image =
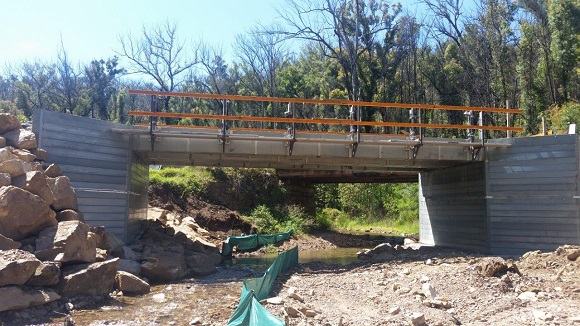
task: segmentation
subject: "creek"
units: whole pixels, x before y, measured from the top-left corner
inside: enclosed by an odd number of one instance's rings
[[[120,296],[109,298],[103,303],[96,307],[87,307],[74,310],[72,316],[75,323],[79,325],[188,325],[197,319],[202,323],[210,325],[222,325],[226,323],[238,302],[241,291],[242,281],[248,278],[258,277],[269,267],[276,257],[278,253],[234,259],[228,262],[214,274],[201,278],[189,278],[174,283],[152,286],[150,293],[140,296]],[[299,252],[299,264],[318,261],[328,264],[335,264],[344,265],[357,261],[357,253],[361,248],[335,248],[318,250],[305,250]]]

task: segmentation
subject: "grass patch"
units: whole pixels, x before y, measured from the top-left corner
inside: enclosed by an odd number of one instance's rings
[[[183,196],[189,194],[196,196],[201,194],[212,179],[211,175],[205,168],[185,167],[165,167],[159,170],[150,170],[150,185],[158,185],[166,187],[176,194]]]
[[[370,229],[381,232],[388,232],[397,234],[406,233],[419,233],[419,225],[418,216],[412,219],[410,218],[391,220],[386,219],[380,220],[381,219],[358,218],[354,218],[343,212],[337,209],[330,208],[326,208],[316,214],[316,223],[321,226],[325,225],[327,229],[333,229],[339,231],[344,230],[358,232],[363,232]]]

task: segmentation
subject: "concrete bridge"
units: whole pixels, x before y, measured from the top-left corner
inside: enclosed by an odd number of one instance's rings
[[[131,112],[134,116],[149,116],[149,125],[128,126],[41,110],[36,112],[33,125],[40,145],[50,153],[49,161],[58,164],[76,188],[80,208],[88,223],[104,226],[127,241],[139,235],[139,221],[147,216],[148,164],[277,168],[280,177],[306,188],[318,182],[419,182],[420,219],[420,237],[422,242],[438,245],[504,255],[519,254],[532,249],[554,250],[559,244],[580,244],[580,168],[578,135],[567,135],[524,138],[483,139],[483,130],[519,131],[516,127],[476,125],[476,118],[466,125],[443,125],[423,123],[413,116],[417,110],[462,110],[476,117],[478,112],[515,113],[520,111],[492,108],[448,107],[325,100],[280,99],[185,93],[163,93],[147,91],[132,91],[139,95],[191,97],[201,100],[219,100],[222,104],[222,114],[180,114],[157,112],[154,101],[149,111]],[[232,115],[227,106],[236,101],[274,101],[289,103],[285,117],[247,117]],[[295,119],[294,104],[305,102],[311,105],[343,105],[349,107],[350,115],[347,119]],[[386,122],[362,121],[360,111],[364,106],[409,109],[410,122]],[[423,134],[426,128],[454,128],[467,130],[467,139],[425,138]],[[161,118],[172,118],[217,121],[214,126],[185,126],[160,124]],[[407,135],[374,134],[361,132],[363,126],[405,128]],[[300,129],[300,124],[344,126],[343,132],[324,132]],[[266,123],[278,128],[234,127],[233,123]]]

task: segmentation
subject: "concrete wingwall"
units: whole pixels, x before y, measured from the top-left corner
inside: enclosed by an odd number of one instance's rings
[[[47,163],[56,163],[71,181],[77,195],[79,209],[88,224],[94,226],[105,226],[108,232],[115,234],[124,241],[130,241],[137,237],[140,229],[138,220],[146,218],[147,201],[148,166],[132,151],[129,137],[111,131],[112,128],[129,128],[125,125],[45,110],[36,110],[33,120],[33,130],[37,137],[39,147],[46,149],[49,155]]]
[[[420,234],[422,242],[501,255],[519,255],[531,250],[551,251],[563,244],[580,244],[580,168],[578,135],[553,136],[505,139],[493,141],[508,143],[512,146],[500,148],[487,148],[485,161],[420,174]]]

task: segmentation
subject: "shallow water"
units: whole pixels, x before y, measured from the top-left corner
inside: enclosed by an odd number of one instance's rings
[[[357,252],[364,250],[361,248],[332,248],[334,249],[308,250],[299,251],[299,263],[306,263],[316,261],[322,262],[328,264],[333,264],[346,265],[358,261]],[[231,262],[227,262],[227,266],[246,266],[253,269],[257,269],[268,268],[279,254],[277,252],[272,254],[267,254],[258,256],[234,258]]]
[[[151,292],[145,295],[133,297],[127,296],[121,296],[110,299],[102,306],[93,309],[75,310],[72,316],[75,323],[79,325],[187,325],[198,317],[202,323],[210,325],[222,325],[226,323],[238,302],[241,291],[242,281],[248,278],[259,277],[271,265],[278,253],[252,257],[233,259],[226,267],[219,269],[218,273],[202,278],[184,280],[171,284],[152,286]],[[299,263],[306,263],[316,261],[332,264],[344,265],[357,261],[357,253],[361,248],[337,248],[320,250],[307,250],[299,252]]]

